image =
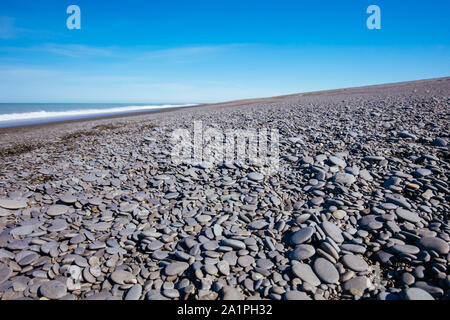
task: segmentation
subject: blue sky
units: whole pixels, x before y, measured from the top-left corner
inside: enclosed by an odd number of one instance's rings
[[[450,75],[450,39],[448,17],[450,10],[450,0],[421,1],[382,0],[332,1],[288,1],[238,0],[210,1],[139,0],[117,1],[84,0],[58,1],[1,0],[0,5],[0,102],[136,102],[172,103],[209,102],[276,95],[336,88],[439,77]],[[371,3],[381,7],[381,30],[369,30],[366,26],[367,14],[366,9]],[[74,4],[81,8],[81,30],[70,30],[66,28],[67,7]]]

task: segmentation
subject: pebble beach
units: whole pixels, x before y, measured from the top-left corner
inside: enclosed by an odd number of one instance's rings
[[[123,116],[0,129],[0,300],[265,300],[446,300],[450,298],[449,151],[450,77],[426,80],[221,103]],[[279,168],[274,174],[265,174],[259,166],[230,162],[212,166],[188,163],[173,164],[170,155],[172,145],[169,137],[175,128],[192,129],[194,120],[221,130],[247,128],[276,128],[279,133]]]

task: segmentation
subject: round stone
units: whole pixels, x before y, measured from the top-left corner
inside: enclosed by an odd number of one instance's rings
[[[111,275],[111,280],[116,283],[121,285],[126,284],[134,283],[137,281],[136,280],[133,274],[130,272],[123,270],[115,270]]]
[[[250,172],[252,173],[248,174],[247,178],[253,181],[262,181],[264,179],[264,175],[260,173],[256,172]]]
[[[398,209],[394,212],[396,213],[398,217],[409,222],[416,223],[420,222],[420,218],[417,213],[412,212],[408,210],[401,208],[396,208]]]
[[[344,242],[344,239],[342,235],[342,231],[340,230],[338,226],[333,223],[328,221],[324,221],[321,225],[323,230],[329,237],[335,241],[335,242],[340,243]]]
[[[223,275],[228,276],[230,273],[230,266],[228,262],[223,260],[217,263],[217,267],[218,269]]]
[[[127,300],[139,300],[140,296],[142,295],[142,291],[143,291],[142,285],[138,284],[136,284],[130,288],[127,293],[124,299]]]
[[[391,247],[392,251],[393,251],[400,254],[410,254],[414,255],[419,253],[420,251],[421,250],[417,247],[412,245],[395,245]]]
[[[284,296],[285,298],[285,300],[311,300],[311,298],[304,292],[299,291],[295,290],[289,290],[291,291],[287,291]]]
[[[7,209],[14,210],[26,208],[28,206],[26,200],[24,199],[0,199],[0,207]]]
[[[175,275],[179,275],[181,274],[189,268],[189,264],[185,262],[173,262],[166,266],[165,271],[166,275],[171,276]]]
[[[47,211],[47,214],[51,216],[57,216],[62,215],[68,212],[70,208],[69,206],[63,205],[54,205],[50,207],[49,207]]]
[[[71,194],[66,194],[61,197],[60,196],[60,201],[67,204],[73,204],[77,201],[77,197]]]
[[[237,261],[240,266],[245,267],[252,265],[255,262],[253,257],[248,255],[243,255],[245,256],[240,256]]]
[[[25,225],[23,226],[17,227],[11,230],[10,234],[16,237],[19,236],[25,236],[31,234],[33,231],[35,226],[33,225]]]
[[[367,277],[361,276],[359,276],[346,281],[343,285],[343,289],[350,292],[352,294],[356,296],[361,296],[363,295],[365,290],[370,287],[370,281]]]
[[[355,255],[346,255],[342,257],[342,261],[344,265],[345,266],[350,269],[354,271],[359,272],[367,271],[369,266],[368,265],[364,259],[359,256]]]
[[[313,286],[318,286],[322,283],[319,279],[308,264],[298,263],[296,263],[292,265],[292,271],[295,276],[306,282],[307,282]]]
[[[66,295],[67,293],[67,286],[62,282],[54,280],[51,281],[45,282],[38,288],[41,294],[41,295],[49,299],[59,299]]]
[[[314,263],[313,268],[318,277],[323,281],[327,283],[334,284],[338,283],[339,279],[339,274],[337,270],[333,264],[329,261],[323,258],[317,258]]]
[[[258,259],[256,263],[256,266],[263,269],[270,269],[274,267],[274,263],[269,259]]]
[[[434,300],[434,298],[426,291],[422,289],[413,287],[415,288],[412,288],[406,289],[405,294],[405,298],[408,300]]]
[[[300,244],[302,245],[298,245],[290,254],[290,258],[294,260],[303,260],[307,259],[311,257],[315,254],[315,250],[313,246],[306,244]]]
[[[260,230],[265,228],[269,225],[265,220],[261,219],[253,221],[247,225],[247,228],[253,230]]]
[[[223,300],[244,300],[244,297],[242,293],[236,288],[228,286],[224,286],[222,290],[223,294]]]
[[[245,243],[239,240],[231,239],[225,239],[221,241],[221,244],[224,246],[228,246],[234,249],[238,250],[245,249],[246,247]]]
[[[449,243],[440,238],[436,237],[424,237],[419,240],[419,245],[426,250],[433,250],[439,253],[440,254],[445,255],[449,253]]]
[[[291,243],[295,245],[301,244],[307,241],[311,238],[315,231],[315,229],[311,227],[305,227],[307,228],[303,228],[293,233],[290,239]]]
[[[10,267],[8,265],[1,263],[0,264],[0,284],[1,284],[8,280],[11,275],[12,275],[12,271]]]
[[[347,215],[345,211],[343,210],[337,210],[332,213],[332,214],[335,219],[342,219]]]

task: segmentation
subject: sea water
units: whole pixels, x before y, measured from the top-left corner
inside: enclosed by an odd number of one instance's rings
[[[107,103],[34,103],[0,103],[0,127],[4,127],[44,123],[57,121],[79,119],[130,113],[181,107],[193,106],[196,104],[153,104]]]

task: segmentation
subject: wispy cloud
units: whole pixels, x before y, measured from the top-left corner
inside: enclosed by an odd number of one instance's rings
[[[17,37],[20,33],[24,31],[24,29],[19,28],[15,26],[15,18],[11,17],[1,16],[0,19],[0,39],[13,39]]]
[[[212,45],[181,47],[159,49],[144,47],[137,47],[133,48],[92,46],[80,44],[65,44],[45,43],[37,46],[23,47],[8,47],[6,46],[0,47],[0,52],[17,53],[45,53],[74,58],[102,58],[104,57],[130,59],[167,59],[202,56],[212,54],[219,53],[245,46],[245,44],[234,44]]]

